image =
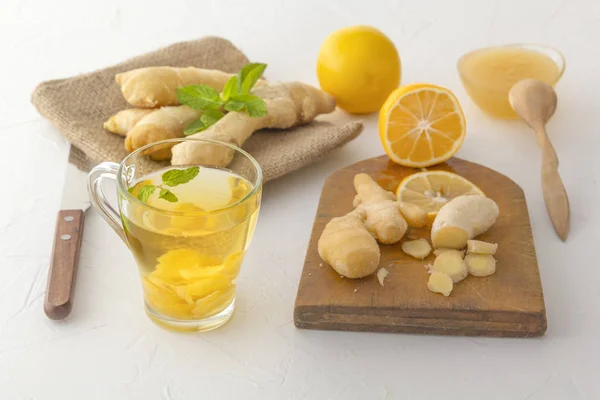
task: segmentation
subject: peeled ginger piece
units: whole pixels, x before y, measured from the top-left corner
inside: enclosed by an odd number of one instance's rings
[[[231,302],[235,294],[235,288],[232,286],[224,290],[219,290],[214,292],[209,295],[195,301],[194,306],[191,311],[193,315],[206,315],[218,313],[227,307]]]
[[[149,276],[159,279],[169,284],[179,284],[187,279],[181,275],[181,270],[188,271],[192,270],[197,266],[217,266],[223,262],[219,258],[210,256],[191,249],[177,249],[169,251],[161,256],[157,259],[158,263],[155,270]]]
[[[438,248],[433,251],[433,252],[436,257],[446,252],[454,252],[460,256],[462,259],[464,255],[464,251],[462,250],[453,249],[443,248]]]
[[[183,287],[184,296],[179,295],[185,301],[188,295],[193,298],[194,301],[200,298],[207,296],[216,291],[222,291],[228,288],[232,283],[232,278],[227,276],[222,276],[212,279],[202,279],[189,283],[184,286],[180,286],[177,288]]]
[[[235,292],[235,279],[239,271],[243,257],[242,252],[232,254],[223,259],[218,258],[193,249],[177,249],[169,251],[158,258],[158,264],[155,270],[144,278],[144,290],[146,302],[154,309],[170,317],[181,319],[187,319],[212,316],[226,308],[232,302]]]
[[[452,280],[455,283],[459,282],[464,279],[468,275],[468,271],[467,266],[465,262],[458,253],[454,252],[445,252],[440,255],[436,258],[432,267],[433,271],[443,273],[449,276]]]
[[[476,240],[467,240],[467,249],[468,253],[483,254],[488,254],[493,255],[497,252],[498,244],[494,243],[490,243],[482,241]]]
[[[175,270],[191,268],[197,265],[217,265],[221,263],[221,259],[190,249],[178,249],[174,250],[171,250],[160,256],[157,260],[160,266]]]
[[[494,274],[496,269],[496,261],[492,255],[488,254],[467,254],[464,260],[467,266],[468,271],[470,275],[481,277],[488,276]]]
[[[402,245],[402,251],[407,254],[417,259],[422,260],[430,254],[432,249],[429,243],[426,239],[422,238],[421,239],[409,241],[405,241]]]
[[[171,224],[172,228],[175,228],[180,231],[189,231],[196,230],[203,226],[209,216],[205,215],[200,215],[204,210],[192,203],[186,202],[178,203],[174,208],[174,211],[184,214],[171,217]]]
[[[440,272],[434,271],[430,276],[427,285],[428,289],[432,292],[442,294],[447,297],[449,296],[453,289],[453,281],[447,274]]]
[[[155,310],[172,317],[182,319],[189,319],[193,306],[180,299],[171,288],[167,287],[163,282],[150,276],[151,277],[144,277],[142,281],[146,300]]]
[[[487,231],[495,222],[499,213],[499,209],[496,203],[491,199],[481,195],[469,195],[465,196],[459,196],[446,203],[439,211],[433,223],[431,233],[432,244],[436,248],[444,247],[449,248],[462,249],[467,245],[467,241]]]

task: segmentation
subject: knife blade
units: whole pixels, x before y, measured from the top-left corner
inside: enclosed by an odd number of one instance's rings
[[[50,319],[57,320],[66,318],[72,310],[73,295],[84,225],[84,213],[90,206],[90,202],[86,184],[87,174],[68,162],[66,172],[61,206],[57,216],[54,238],[54,242],[49,270],[47,287],[44,304],[44,312]],[[70,155],[74,149],[70,148]]]

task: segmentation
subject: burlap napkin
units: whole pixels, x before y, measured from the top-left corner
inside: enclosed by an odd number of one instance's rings
[[[115,113],[128,107],[114,79],[115,74],[140,67],[169,65],[182,67],[193,66],[210,69],[216,69],[234,73],[249,62],[245,55],[230,42],[219,37],[208,37],[194,41],[178,43],[98,71],[70,78],[43,82],[33,91],[32,102],[40,113],[54,124],[72,145],[70,161],[83,170],[88,170],[96,164],[105,161],[120,162],[126,154],[122,138],[105,131],[102,126],[103,122]],[[283,131],[262,131],[255,134],[245,143],[244,148],[252,154],[262,166],[265,181],[274,179],[307,165],[358,136],[362,129],[361,122],[353,122],[340,126],[318,120],[307,125]]]

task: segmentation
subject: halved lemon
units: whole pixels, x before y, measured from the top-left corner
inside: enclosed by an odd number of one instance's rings
[[[426,167],[446,161],[456,153],[464,141],[466,126],[464,115],[458,101],[451,91],[442,87],[429,84],[413,84],[401,87],[392,92],[380,110],[378,125],[380,138],[385,151],[392,161],[404,166],[415,167]]]
[[[461,176],[447,171],[424,171],[407,176],[400,184],[397,189],[396,194],[399,201],[413,204],[418,206],[428,212],[428,219],[431,224],[441,207],[454,198],[463,195],[485,195],[483,191],[473,183]]]

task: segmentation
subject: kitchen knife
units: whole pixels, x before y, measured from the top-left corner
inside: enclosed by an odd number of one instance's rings
[[[60,211],[57,216],[52,254],[49,271],[47,288],[44,305],[44,310],[49,319],[58,320],[66,318],[71,311],[76,273],[82,239],[84,222],[84,212],[89,208],[90,204],[86,183],[88,174],[79,170],[72,164],[68,162]]]

